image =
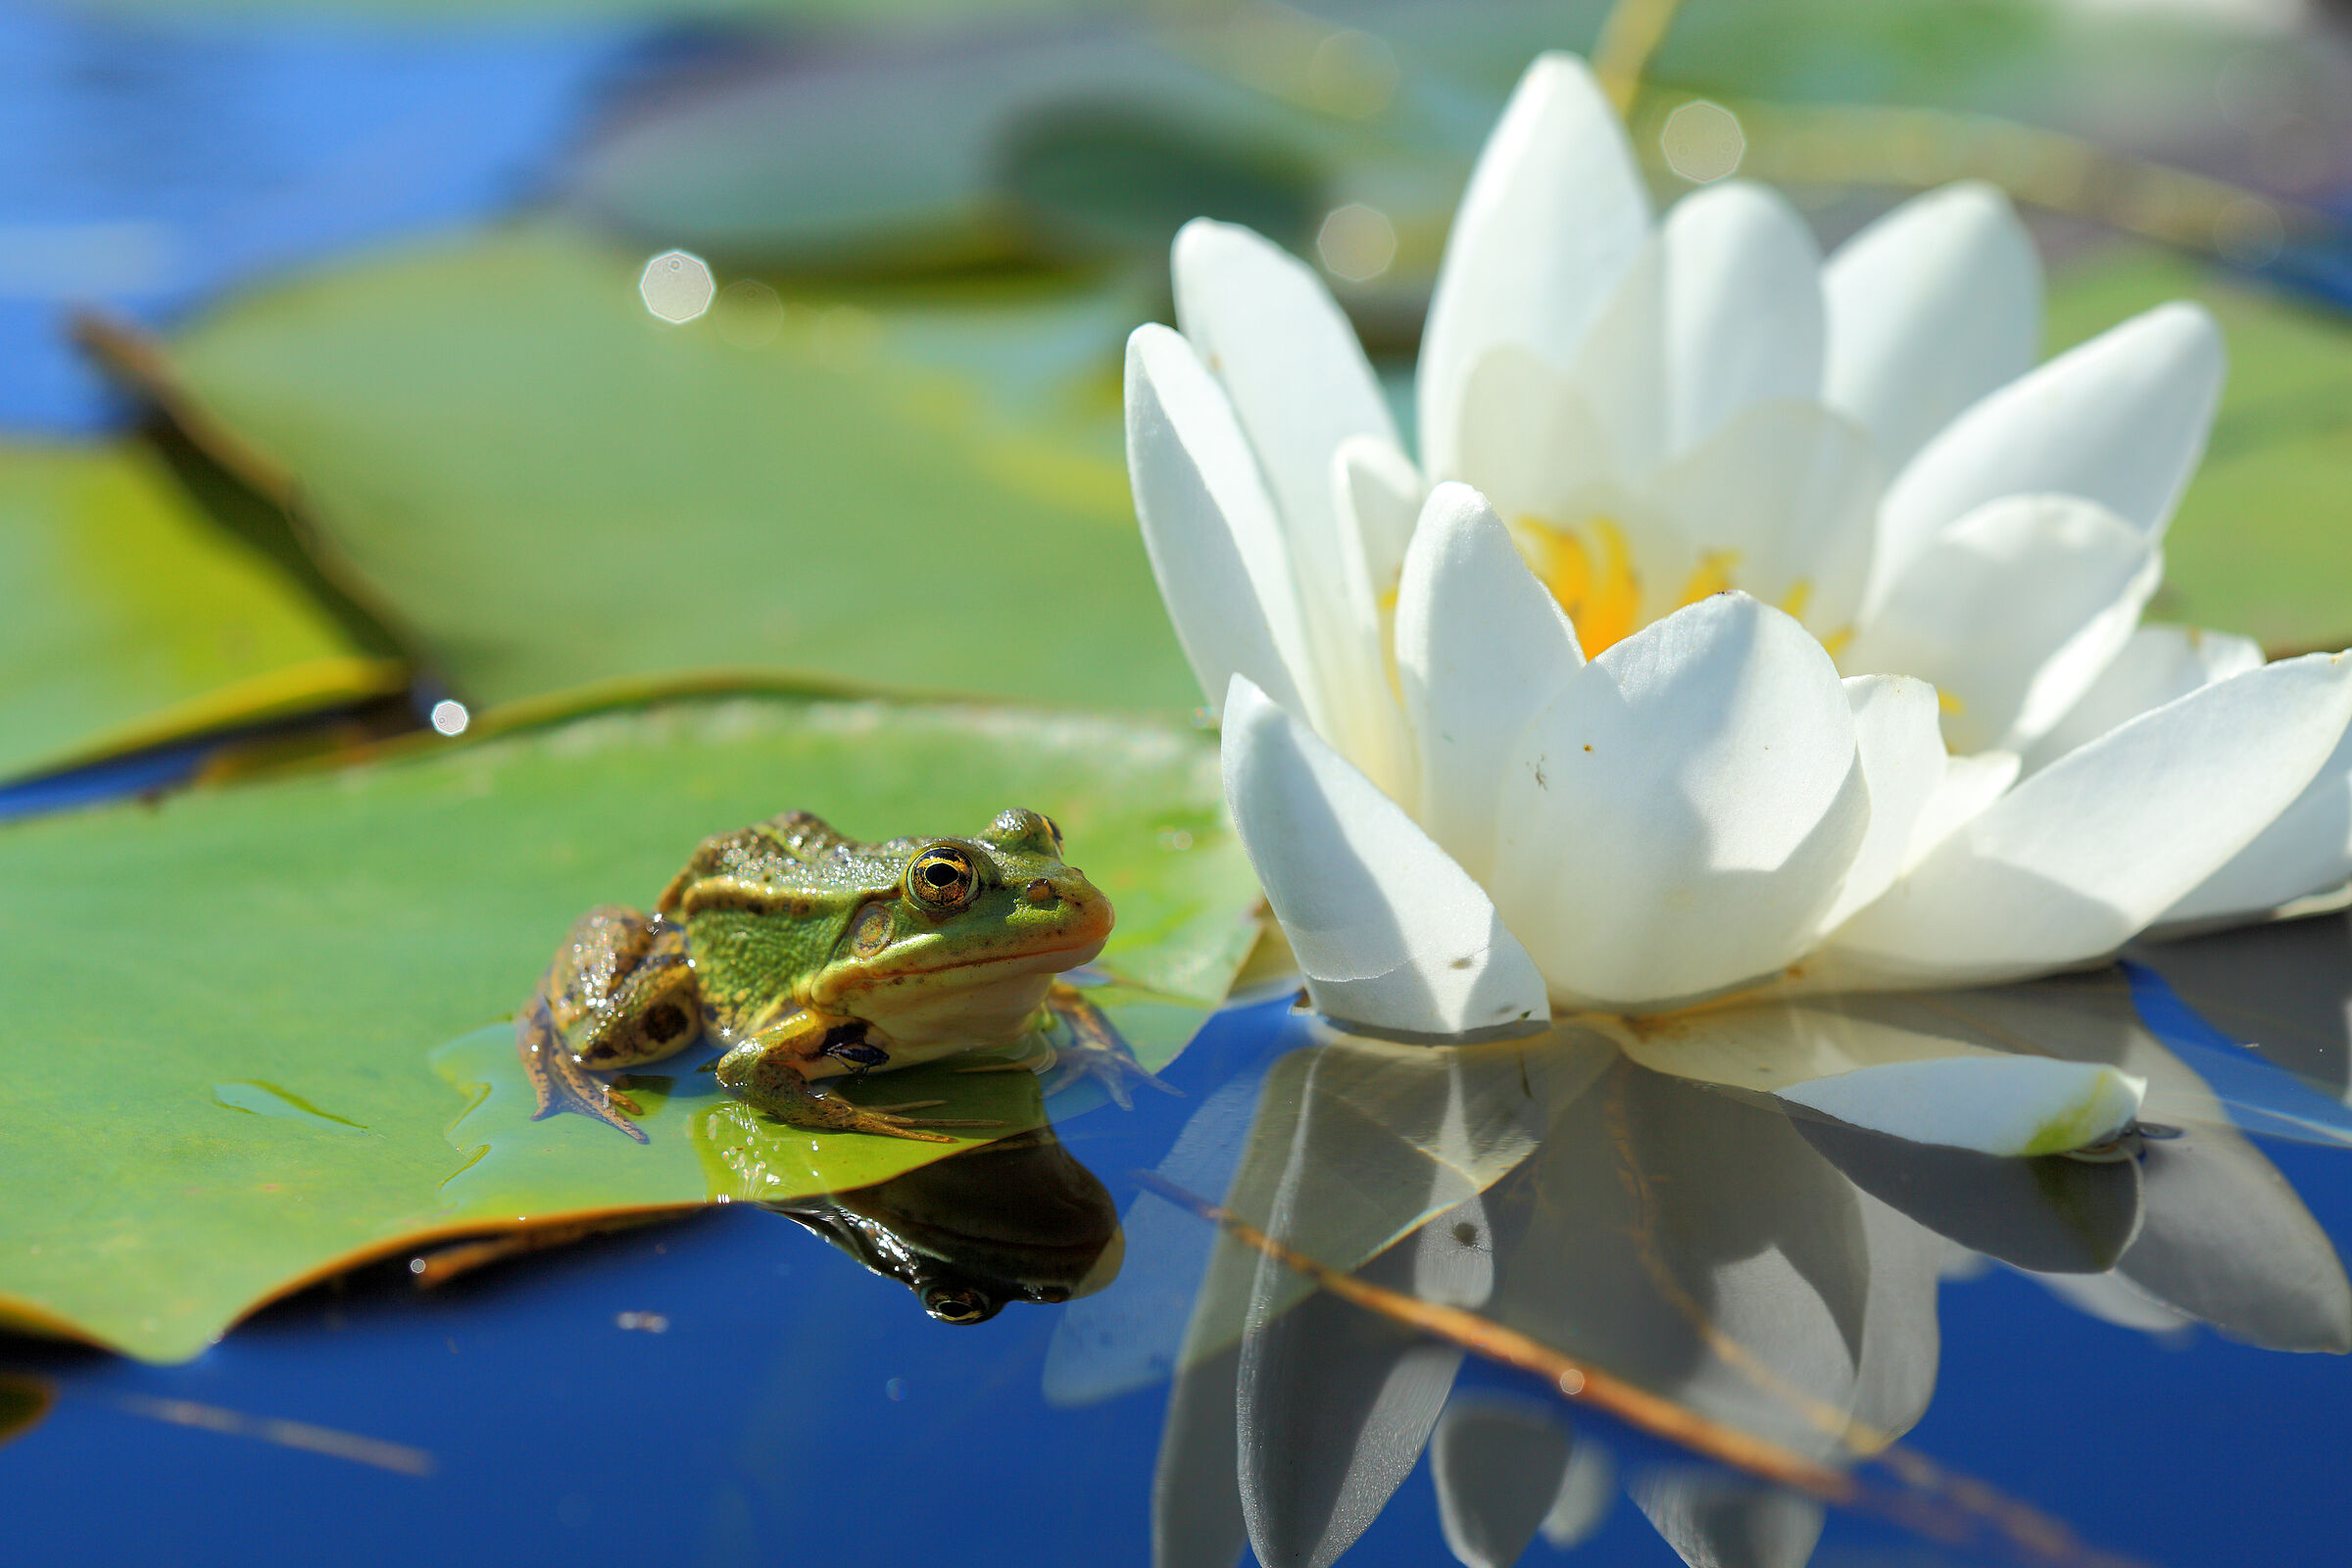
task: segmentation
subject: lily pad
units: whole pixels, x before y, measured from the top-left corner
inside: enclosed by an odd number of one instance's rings
[[[2166,538],[2166,582],[2150,609],[2151,616],[2252,635],[2276,653],[2352,644],[2352,318],[2304,307],[2154,252],[2136,249],[2056,280],[2049,305],[2050,345],[2063,348],[2166,299],[2192,298],[2212,308],[2226,334],[2230,369],[2208,453]]]
[[[213,524],[146,450],[123,447],[0,449],[0,579],[11,586],[9,613],[0,619],[0,779],[210,729],[398,691],[407,677],[398,662],[368,655],[318,603],[260,553]]]
[[[607,680],[713,667],[776,670],[828,689],[956,692],[1102,707],[1192,708],[1198,695],[1161,608],[1127,497],[1116,372],[1120,342],[1150,305],[1135,288],[1053,279],[780,297],[758,279],[730,278],[709,314],[680,325],[649,316],[636,285],[644,260],[542,227],[475,237],[275,289],[227,311],[177,343],[174,366],[189,394],[295,476],[340,570],[391,607],[464,694],[493,704]]]
[[[718,1195],[692,1135],[636,1144],[575,1116],[536,1125],[558,1152],[537,1172],[527,1142],[449,1134],[468,1102],[427,1064],[435,1047],[493,1025],[521,1002],[573,914],[593,902],[649,901],[703,835],[802,806],[858,836],[973,829],[1010,803],[1050,811],[1122,918],[1100,965],[1115,982],[1206,1011],[1254,939],[1256,888],[1222,819],[1214,754],[1203,736],[1175,724],[1013,711],[741,697],[615,711],[469,742],[433,744],[378,765],[24,823],[0,835],[0,883],[16,890],[0,919],[16,984],[4,1029],[22,1072],[0,1172],[13,1198],[0,1227],[0,1315],[162,1361],[187,1357],[259,1303],[318,1276],[431,1236],[618,1209],[667,1206]],[[908,1144],[789,1173],[777,1135],[758,1196],[876,1179],[953,1147]],[[1012,1129],[1034,1119],[1034,1092],[1004,1073],[961,1077],[951,1093]],[[677,1088],[653,1108],[663,1133],[683,1129],[695,1096]],[[742,1138],[705,1128],[705,1148],[742,1148]],[[464,1048],[496,1056],[494,1032]]]

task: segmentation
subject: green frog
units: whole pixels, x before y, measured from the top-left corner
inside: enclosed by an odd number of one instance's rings
[[[949,1136],[924,1129],[986,1124],[906,1114],[940,1102],[861,1106],[811,1087],[822,1079],[905,1067],[956,1054],[1031,1042],[1049,1002],[1077,1015],[1080,1041],[1100,1040],[1103,1029],[1058,975],[1097,956],[1115,919],[1106,897],[1064,860],[1060,830],[1049,817],[1017,808],[1001,813],[975,837],[858,843],[799,810],[705,840],[648,913],[614,905],[592,908],[575,922],[517,1022],[517,1047],[539,1097],[538,1116],[577,1110],[646,1142],[626,1093],[592,1074],[666,1058],[707,1036],[722,1048],[716,1078],[739,1099],[795,1126],[945,1142]]]

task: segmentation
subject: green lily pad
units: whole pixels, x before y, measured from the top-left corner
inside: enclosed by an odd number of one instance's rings
[[[1127,497],[1117,381],[1120,344],[1149,302],[1129,286],[1000,280],[893,291],[778,296],[755,280],[682,326],[650,316],[636,286],[643,261],[553,228],[477,237],[288,285],[239,304],[178,341],[173,365],[186,389],[224,423],[294,474],[339,569],[396,612],[461,692],[491,704],[625,677],[711,668],[769,669],[832,690],[964,693],[1102,708],[1191,708],[1199,696],[1161,608]]]
[[[434,1070],[473,1102],[447,1135],[467,1162],[441,1187],[447,1224],[568,1213],[684,1206],[709,1201],[776,1201],[873,1185],[952,1152],[1039,1126],[1045,1118],[1037,1078],[1027,1071],[968,1073],[942,1064],[890,1074],[852,1096],[873,1101],[942,1100],[935,1113],[992,1123],[988,1128],[955,1131],[953,1145],[794,1129],[760,1114],[722,1091],[695,1057],[631,1077],[630,1092],[644,1112],[636,1124],[648,1135],[645,1145],[627,1143],[600,1121],[569,1114],[535,1121],[536,1098],[517,1057],[514,1025],[503,1021],[466,1034],[430,1054]]]
[[[2222,277],[2163,254],[2137,248],[2055,280],[2048,309],[2051,347],[2067,347],[2164,300],[2190,297],[2212,308],[2226,334],[2230,370],[2208,452],[2166,539],[2166,583],[2149,610],[2152,616],[2252,635],[2276,653],[2352,645],[2352,321]]]
[[[533,1124],[515,1112],[511,1014],[574,914],[593,902],[650,901],[702,836],[799,806],[858,836],[973,829],[1011,803],[1051,812],[1122,918],[1099,965],[1114,983],[1206,1012],[1255,935],[1256,887],[1222,816],[1214,754],[1205,737],[1176,724],[1016,711],[738,697],[623,710],[461,743],[436,743],[378,765],[24,823],[0,834],[0,940],[16,977],[4,1031],[23,1071],[0,1168],[12,1200],[0,1224],[0,1317],[165,1361],[190,1356],[255,1305],[309,1280],[425,1238],[508,1224],[871,1181],[947,1152],[949,1145],[832,1140],[742,1123],[681,1079],[646,1088],[651,1141],[642,1147],[579,1116]],[[1023,1127],[1036,1119],[1027,1074],[934,1075],[958,1111]],[[449,1042],[442,1072],[489,1091],[474,1107],[427,1060]],[[910,1072],[875,1080],[893,1101],[918,1086]],[[733,1158],[739,1187],[712,1182],[710,1162]]]
[[[368,656],[310,596],[260,554],[208,521],[159,462],[142,449],[123,446],[81,449],[0,448],[0,581],[10,584],[9,613],[0,617],[0,779],[218,727],[398,691],[406,679],[398,662]]]

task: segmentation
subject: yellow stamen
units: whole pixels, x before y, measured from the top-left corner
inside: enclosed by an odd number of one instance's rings
[[[1607,517],[1590,517],[1581,529],[1557,527],[1532,518],[1521,518],[1522,536],[1533,544],[1531,564],[1574,623],[1583,651],[1589,659],[1629,635],[1640,625],[1640,588],[1622,531]],[[1597,569],[1582,535],[1588,533],[1598,544],[1601,559]]]
[[[1949,691],[1938,689],[1937,699],[1939,709],[1944,714],[1957,715],[1965,711],[1965,702]]]
[[[1734,586],[1734,573],[1740,562],[1740,553],[1733,551],[1709,551],[1702,554],[1699,563],[1686,582],[1676,608],[1690,605]]]
[[[1792,584],[1785,595],[1779,607],[1791,617],[1801,620],[1808,606],[1813,585],[1810,579],[1799,579]]]

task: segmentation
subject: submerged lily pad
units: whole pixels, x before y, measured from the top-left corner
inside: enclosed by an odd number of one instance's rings
[[[600,681],[710,667],[772,669],[832,689],[968,693],[1102,707],[1191,708],[1198,695],[1163,612],[1132,515],[1122,454],[1118,347],[1150,304],[1135,288],[1048,280],[782,297],[756,279],[731,278],[708,315],[676,326],[647,314],[633,258],[562,230],[534,229],[474,238],[277,288],[205,322],[174,347],[175,368],[189,394],[295,476],[339,569],[390,606],[463,693],[493,704]]]
[[[427,1054],[471,1030],[488,1056],[572,916],[592,902],[649,902],[701,837],[798,806],[857,836],[971,831],[1008,804],[1050,811],[1122,918],[1100,966],[1116,981],[1206,1011],[1254,938],[1256,888],[1222,820],[1213,753],[1202,736],[1177,725],[983,710],[737,698],[617,711],[469,743],[444,744],[375,766],[24,823],[0,835],[0,940],[18,976],[4,1031],[21,1070],[0,1170],[13,1200],[0,1223],[0,1316],[161,1360],[188,1357],[257,1304],[318,1276],[434,1235],[580,1213],[694,1202],[714,1192],[692,1136],[636,1144],[575,1116],[536,1124],[558,1151],[542,1180],[526,1146],[448,1136],[468,1102],[431,1069]],[[1012,1129],[1034,1119],[1034,1090],[1005,1074],[964,1077],[951,1093]],[[808,1165],[813,1188],[876,1179],[954,1146],[909,1145]],[[651,1110],[684,1125],[694,1086],[674,1084]],[[760,1196],[792,1183],[777,1156]]]
[[[2194,298],[2213,310],[2226,335],[2230,371],[2207,454],[2166,537],[2166,582],[2149,609],[2152,617],[2252,635],[2274,652],[2341,648],[2352,641],[2352,319],[2319,311],[2149,251],[2133,250],[2113,261],[2056,278],[2049,307],[2051,346],[2064,347],[2168,299]]]
[[[8,613],[0,618],[0,779],[221,726],[398,691],[407,678],[399,663],[359,648],[329,614],[270,562],[206,519],[156,458],[136,447],[0,449],[0,580],[11,587]]]

